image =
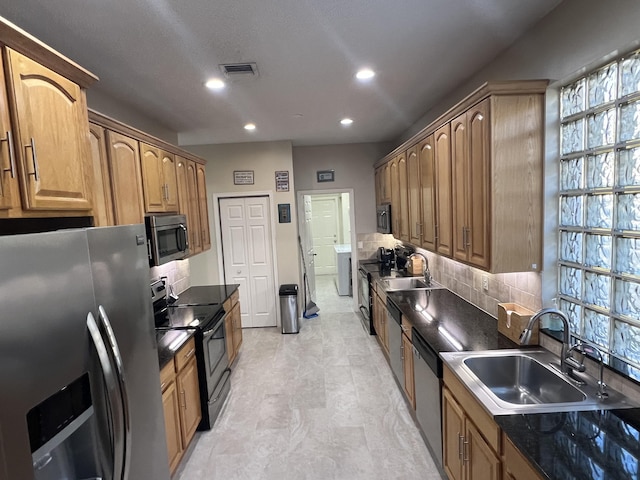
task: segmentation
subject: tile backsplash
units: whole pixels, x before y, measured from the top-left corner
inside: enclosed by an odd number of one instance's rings
[[[178,294],[190,287],[190,273],[189,260],[177,260],[160,266],[151,268],[151,273],[150,280],[153,281],[165,276],[167,277],[169,285],[172,285],[175,293]]]
[[[375,259],[377,250],[379,247],[392,248],[399,243],[391,234],[369,233],[362,234],[360,232],[357,236],[357,258],[359,261],[364,260]]]

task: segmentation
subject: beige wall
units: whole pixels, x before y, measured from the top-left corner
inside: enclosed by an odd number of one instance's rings
[[[213,245],[211,249],[190,259],[191,285],[215,284],[222,283],[222,274],[218,267],[218,245],[216,245],[216,232],[220,228],[214,221],[214,207],[217,211],[218,205],[213,205],[213,194],[238,193],[249,196],[257,192],[273,192],[273,200],[275,204],[290,203],[292,222],[280,224],[275,217],[276,232],[277,280],[278,284],[291,283],[299,283],[299,260],[297,242],[297,231],[293,168],[291,143],[284,141],[280,142],[262,142],[238,144],[228,144],[189,146],[182,147],[207,160],[207,182],[210,228]],[[233,170],[254,170],[254,185],[233,185]],[[275,171],[290,171],[290,192],[275,192]]]
[[[87,101],[89,108],[161,139],[174,145],[178,145],[178,134],[163,125],[158,121],[145,116],[139,112],[128,106],[101,92],[96,86],[87,90]]]
[[[388,143],[368,143],[364,144],[355,144],[293,147],[293,162],[296,191],[354,188],[354,212],[356,233],[376,232],[375,211],[375,197],[373,164],[389,152],[392,145]],[[318,183],[316,175],[317,170],[335,170],[335,182]]]

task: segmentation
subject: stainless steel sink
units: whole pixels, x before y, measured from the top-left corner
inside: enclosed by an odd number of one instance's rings
[[[586,395],[575,387],[531,357],[520,355],[511,355],[507,356],[466,358],[463,362],[492,393],[505,402],[516,404],[537,404],[575,402],[580,402],[586,400]]]
[[[608,389],[609,397],[602,399],[597,397],[597,380],[585,374],[574,374],[572,379],[559,372],[559,358],[544,349],[511,349],[503,350],[464,352],[444,352],[440,354],[443,360],[456,376],[470,391],[477,400],[493,415],[574,411],[581,410],[601,410],[636,407],[636,404],[614,390]],[[576,380],[584,382],[581,386]]]
[[[396,277],[392,278],[386,278],[381,280],[382,283],[386,291],[399,291],[419,289],[433,289],[444,288],[442,285],[432,281],[428,284],[422,278],[414,277]]]

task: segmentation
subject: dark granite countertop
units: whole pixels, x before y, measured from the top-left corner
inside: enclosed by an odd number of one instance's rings
[[[394,302],[412,325],[422,339],[438,353],[463,350],[489,350],[509,348],[517,348],[517,345],[498,332],[496,319],[445,288],[441,289],[387,292],[387,298]],[[451,337],[453,342],[447,338],[447,334]]]
[[[195,335],[196,331],[195,329],[191,330],[177,330],[162,332],[156,332],[156,337],[158,348],[158,353],[159,367],[161,369],[174,358],[176,353],[189,339]]]
[[[172,305],[214,305],[221,304],[235,292],[239,288],[239,284],[224,284],[220,285],[193,286],[179,294],[179,299]]]
[[[640,408],[618,410],[499,416],[494,419],[515,445],[546,480],[607,480],[638,479],[640,474]]]

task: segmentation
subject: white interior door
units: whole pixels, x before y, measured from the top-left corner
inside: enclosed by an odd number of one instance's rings
[[[313,246],[316,254],[315,261],[315,273],[318,275],[327,275],[336,274],[337,270],[336,265],[336,255],[334,246],[338,241],[340,218],[338,206],[339,195],[331,196],[312,196],[312,220]]]
[[[316,298],[315,275],[315,252],[313,244],[312,225],[312,203],[310,195],[304,195],[304,219],[302,239],[303,243],[304,258],[309,288],[309,295],[308,300],[312,300]]]
[[[276,293],[274,287],[274,274],[272,252],[270,207],[268,197],[219,198],[225,276],[227,283],[239,283],[242,327],[261,327],[276,326]]]

